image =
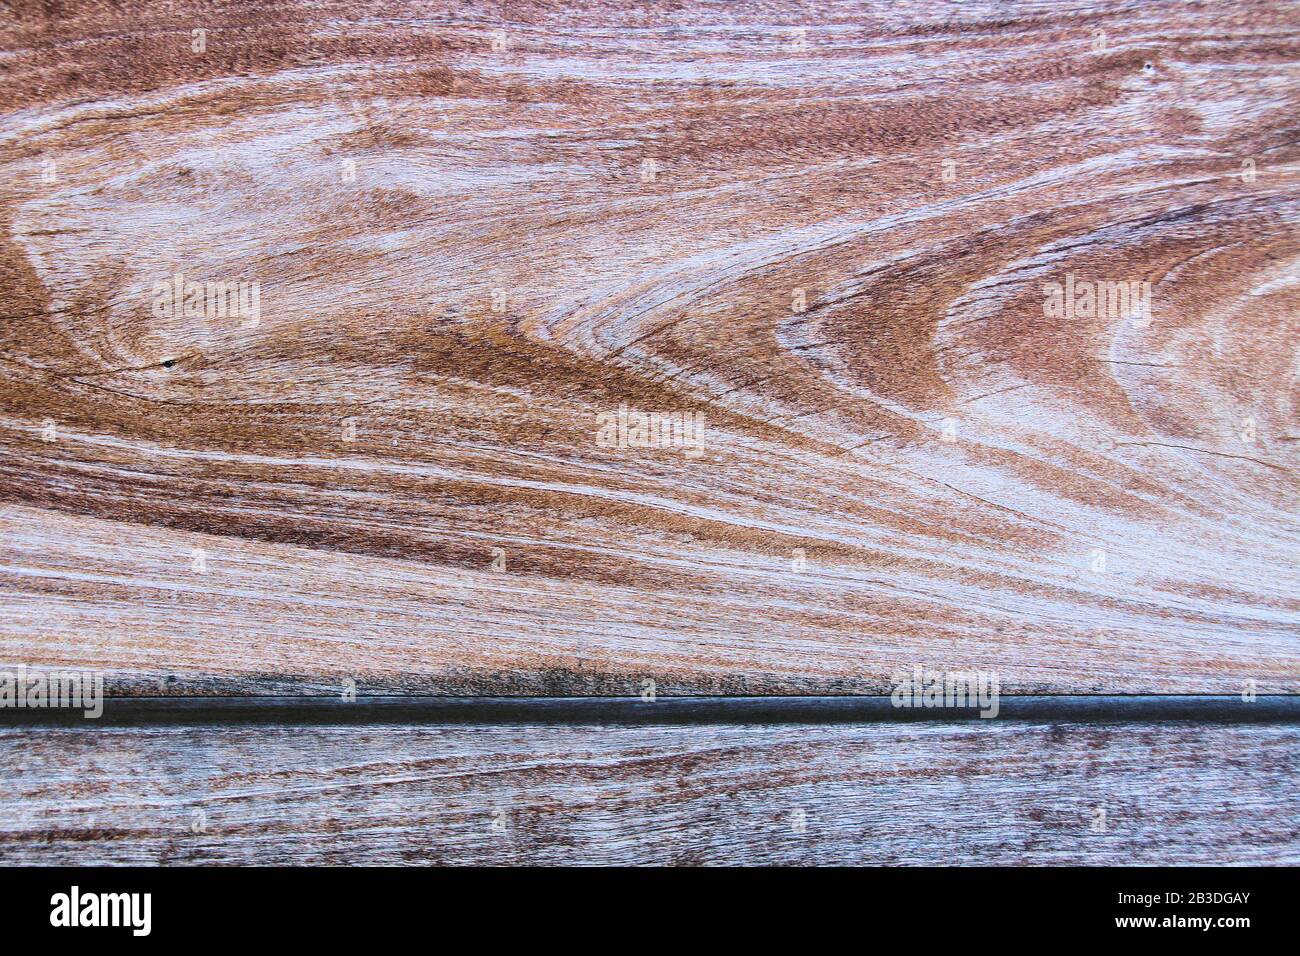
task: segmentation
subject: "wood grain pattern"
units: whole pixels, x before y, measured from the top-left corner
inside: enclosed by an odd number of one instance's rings
[[[998,670],[1004,692],[1236,692],[1250,678],[1262,693],[1300,690],[1295,456],[1300,240],[1300,9],[1294,3],[585,3],[16,3],[0,14],[0,401],[0,654],[8,661],[107,668],[116,692],[311,691],[353,678],[364,692],[624,693],[648,677],[665,693],[878,693],[911,664]],[[260,323],[156,313],[152,289],[173,276],[260,283]],[[1045,316],[1043,285],[1066,279],[1150,282],[1153,319]],[[704,449],[601,447],[598,416],[621,406],[707,416]],[[194,843],[157,836],[141,854],[197,853]],[[1027,836],[1007,853],[1039,854]]]
[[[5,863],[650,864],[1291,864],[1300,863],[1300,732],[1294,726],[1214,727],[1042,725],[993,722],[975,725],[751,726],[665,727],[408,726],[353,728],[181,728],[33,731],[0,729],[0,754],[7,769],[7,799],[0,803],[0,860]]]

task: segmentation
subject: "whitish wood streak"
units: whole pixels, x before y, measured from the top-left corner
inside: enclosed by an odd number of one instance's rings
[[[23,2],[2,15],[0,178],[0,650],[5,660],[108,668],[118,691],[281,691],[356,682],[364,692],[626,693],[644,678],[686,692],[878,692],[910,665],[997,669],[1006,691],[1124,692],[1297,691],[1296,374],[1300,295],[1300,7],[1292,3],[741,3],[592,5],[379,3],[99,4],[70,0],[53,13]],[[600,446],[597,416],[625,404],[643,411],[705,414],[704,451]],[[153,286],[179,272],[189,280],[259,282],[260,322],[158,313]],[[1152,317],[1045,315],[1045,283],[1079,280],[1150,282]]]
[[[665,727],[408,726],[353,728],[178,728],[26,731],[0,728],[0,753],[7,773],[6,798],[0,805],[0,859],[7,863],[828,863],[968,864],[973,863],[1300,863],[1300,798],[1292,784],[1300,767],[1300,729],[1282,726],[1040,725],[992,721],[974,725],[753,726]]]

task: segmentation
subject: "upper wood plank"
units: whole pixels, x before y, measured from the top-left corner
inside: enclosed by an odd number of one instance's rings
[[[0,657],[11,662],[105,667],[119,692],[322,689],[352,678],[363,692],[626,693],[651,678],[662,692],[879,692],[911,665],[998,670],[1004,691],[1175,692],[1300,689],[1296,380],[1300,295],[1300,8],[1292,4],[652,4],[136,4],[64,3],[56,16],[25,2],[0,15],[0,167]],[[704,416],[700,447],[606,447],[597,429],[618,408]],[[155,285],[179,273],[188,281],[257,282],[259,322],[159,307]],[[1052,313],[1046,287],[1075,281],[1150,283],[1151,316]]]

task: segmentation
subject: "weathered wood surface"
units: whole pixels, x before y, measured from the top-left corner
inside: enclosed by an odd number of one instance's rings
[[[969,725],[622,727],[454,726],[144,729],[27,731],[0,728],[0,758],[6,768],[6,799],[0,803],[0,861],[4,863],[575,863],[628,864],[798,863],[1001,864],[1300,864],[1300,729],[1281,726],[1038,725],[992,722]]]
[[[361,692],[626,693],[648,677],[664,692],[878,692],[910,665],[998,670],[1005,691],[1127,692],[1296,691],[1299,675],[1295,387],[1300,240],[1300,8],[1292,3],[755,3],[680,4],[70,3],[16,3],[0,18],[0,549],[0,658],[108,669],[118,692],[316,691],[352,678]],[[644,411],[704,413],[704,450],[600,447],[597,416],[625,404]],[[261,322],[157,314],[153,287],[178,272],[191,280],[259,282]],[[1045,316],[1043,285],[1066,279],[1151,282],[1152,319]],[[202,844],[158,837],[153,852],[183,854]]]
[[[1191,695],[1005,695],[922,706],[924,701],[903,702],[890,696],[834,695],[814,697],[787,695],[655,697],[568,696],[349,696],[289,695],[270,697],[234,693],[230,695],[116,696],[103,701],[102,711],[93,704],[53,708],[25,707],[0,709],[0,723],[11,728],[60,727],[263,726],[512,724],[715,725],[834,724],[974,721],[1087,724],[1139,723],[1197,725],[1254,724],[1300,725],[1300,695],[1229,696]]]

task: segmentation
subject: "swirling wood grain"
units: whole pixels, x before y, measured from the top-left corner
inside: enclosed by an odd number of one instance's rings
[[[651,678],[662,691],[875,692],[911,665],[996,668],[1007,691],[1276,691],[1300,688],[1296,385],[1300,292],[1300,9],[1293,4],[936,3],[470,4],[401,3],[109,4],[16,4],[3,22],[0,218],[0,642],[5,659],[108,668],[118,689],[315,688],[351,678],[366,690],[624,692]],[[259,283],[260,323],[157,314],[152,289],[174,276]],[[602,447],[598,416],[620,408],[705,416],[703,449]],[[1067,280],[1149,282],[1151,318],[1045,315],[1045,286]]]

